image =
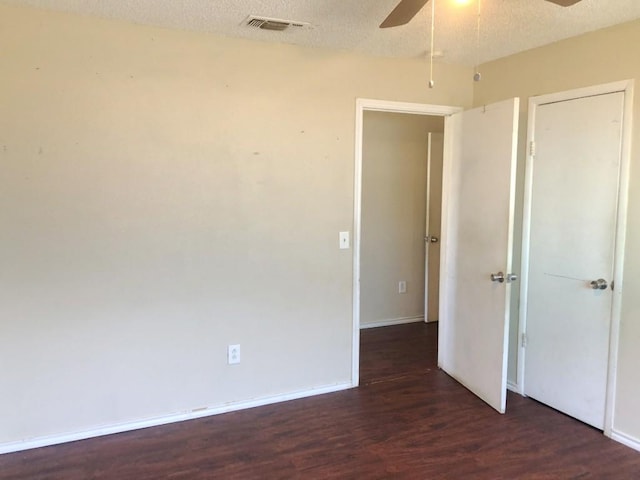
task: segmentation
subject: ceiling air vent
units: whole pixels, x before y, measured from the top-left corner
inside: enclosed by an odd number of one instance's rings
[[[265,30],[278,31],[283,31],[288,29],[291,27],[302,28],[311,26],[308,22],[302,22],[279,19],[265,17],[249,16],[244,22],[248,27],[257,28]]]

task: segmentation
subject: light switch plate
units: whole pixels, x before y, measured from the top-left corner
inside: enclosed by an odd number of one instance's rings
[[[350,232],[346,231],[344,232],[340,232],[339,235],[339,248],[342,249],[349,249],[350,247]]]

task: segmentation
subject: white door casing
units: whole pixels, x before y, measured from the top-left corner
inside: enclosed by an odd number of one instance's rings
[[[439,348],[438,363],[441,368],[498,411],[504,414],[506,407],[506,390],[510,288],[511,282],[491,282],[490,274],[501,272],[506,276],[512,272],[513,220],[514,210],[519,102],[517,98],[449,116],[445,122],[445,160],[443,176],[443,212],[441,238],[441,274]]]
[[[624,443],[626,438],[623,433],[615,431],[614,424],[616,381],[622,297],[624,292],[623,275],[627,220],[631,155],[631,143],[633,131],[634,80],[624,80],[616,82],[532,97],[529,102],[527,145],[536,140],[536,118],[539,105],[624,91],[624,100],[619,182],[618,189],[613,280],[616,286],[612,293],[612,300],[608,355],[608,367],[605,409],[604,434]],[[528,275],[533,168],[534,158],[529,149],[526,159],[523,220],[522,271],[519,316],[519,331],[522,338],[526,338],[528,301]],[[518,350],[518,384],[520,393],[525,394],[527,383],[525,372],[527,349],[521,341]]]
[[[525,394],[600,429],[604,429],[613,293],[610,287],[613,282],[619,183],[625,92],[618,92],[540,104],[536,108],[534,131],[535,151],[530,163],[531,180],[528,245],[526,331]],[[593,289],[591,282],[602,278],[608,285],[606,289]]]
[[[364,110],[371,111],[412,114],[444,117],[462,111],[461,107],[422,104],[358,98],[356,102],[355,123],[355,157],[354,180],[354,210],[353,255],[353,294],[352,351],[351,386],[359,386],[360,338],[360,250],[361,228],[362,174],[362,161]]]

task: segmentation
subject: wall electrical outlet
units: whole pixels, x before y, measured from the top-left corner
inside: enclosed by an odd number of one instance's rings
[[[398,293],[403,294],[407,292],[407,282],[405,281],[399,281],[398,286]]]
[[[241,345],[238,344],[234,345],[228,345],[228,364],[230,365],[235,364],[239,364],[241,359],[240,352],[240,346]]]

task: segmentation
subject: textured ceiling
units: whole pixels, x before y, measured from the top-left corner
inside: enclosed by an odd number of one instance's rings
[[[171,28],[209,32],[258,40],[348,50],[374,55],[404,57],[425,56],[428,48],[431,2],[406,26],[382,30],[377,27],[400,0],[0,0],[7,3],[85,14]],[[455,0],[436,0],[436,51],[442,51],[444,62],[471,65],[488,61],[590,31],[640,18],[640,0],[584,0],[572,7],[563,8],[542,0],[482,0],[480,48],[476,48],[477,0],[472,0],[468,6],[458,6]],[[266,31],[244,26],[243,22],[248,15],[254,15],[309,22],[311,27],[280,32]]]

